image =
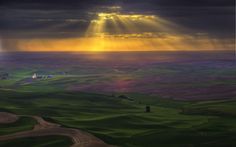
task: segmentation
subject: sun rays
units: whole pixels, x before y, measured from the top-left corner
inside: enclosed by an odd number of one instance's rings
[[[87,45],[88,51],[151,51],[162,50],[166,51],[185,50],[209,50],[220,49],[222,46],[222,42],[219,40],[210,39],[207,35],[203,34],[200,36],[185,34],[189,30],[178,25],[170,21],[155,15],[133,14],[124,14],[117,12],[113,13],[97,13],[97,17],[91,21],[89,26],[86,32],[85,37],[91,41],[89,47]],[[225,44],[224,48],[228,46]]]
[[[179,29],[181,28],[175,24],[161,18],[154,15],[131,14],[111,13],[98,13],[96,19],[92,20],[91,21],[87,31],[86,32],[86,36],[89,37],[102,37],[105,35],[115,35],[119,34],[120,36],[123,34],[136,34],[141,33],[139,34],[146,33],[156,33],[169,32],[174,33],[178,32],[174,29],[180,28]]]
[[[175,23],[169,20],[156,15],[139,14],[129,13],[122,13],[118,11],[121,7],[115,7],[110,10],[116,9],[114,12],[102,12],[96,13],[96,15],[90,22],[86,30],[84,30],[84,36],[75,37],[58,39],[59,38],[47,39],[40,38],[38,39],[20,39],[8,41],[11,42],[10,47],[22,51],[85,51],[92,52],[115,51],[177,51],[179,50],[183,51],[202,50],[223,50],[232,49],[234,45],[233,40],[211,38],[205,33],[200,33],[194,32]],[[54,26],[58,27],[66,25],[65,23]],[[49,30],[54,28],[48,28]]]
[[[122,14],[117,12],[115,13],[98,13],[97,18],[91,21],[89,26],[86,32],[85,37],[89,38],[89,39],[93,38],[91,44],[93,44],[89,50],[96,51],[108,51],[106,50],[124,51],[135,50],[133,51],[148,50],[155,50],[161,47],[163,49],[170,49],[170,44],[166,41],[167,37],[163,38],[163,37],[168,35],[174,37],[180,35],[173,29],[178,27],[178,26],[168,21],[154,15],[130,14]],[[171,31],[171,34],[167,33]],[[161,42],[164,41],[164,44]]]

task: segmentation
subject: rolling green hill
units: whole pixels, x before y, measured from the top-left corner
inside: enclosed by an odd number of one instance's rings
[[[236,145],[235,139],[236,133],[236,120],[235,116],[236,108],[232,106],[236,101],[232,100],[206,101],[197,101],[193,102],[168,100],[139,94],[125,94],[135,100],[133,101],[129,100],[107,95],[97,94],[93,94],[78,92],[65,92],[61,91],[55,92],[29,92],[7,91],[1,91],[2,97],[0,104],[2,110],[6,110],[17,114],[32,115],[38,115],[42,116],[48,120],[56,122],[68,127],[78,128],[92,133],[106,142],[110,144],[119,145],[125,147],[145,147],[147,146],[154,147],[158,145],[169,147],[174,146],[224,146]],[[151,113],[145,113],[145,105],[151,105]]]

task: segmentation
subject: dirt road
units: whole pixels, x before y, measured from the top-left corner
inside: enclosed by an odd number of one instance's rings
[[[4,112],[0,112],[0,124],[3,124],[12,123],[18,120],[18,116],[10,113]]]
[[[57,135],[66,136],[72,138],[72,139],[74,143],[71,147],[112,147],[112,146],[105,143],[101,140],[91,134],[82,131],[77,129],[70,128],[66,128],[62,127],[58,124],[48,122],[41,117],[37,116],[27,116],[33,118],[39,123],[35,125],[33,130],[26,131],[20,132],[13,134],[8,135],[0,136],[0,141],[15,139],[19,138],[30,137],[37,137],[42,136]],[[6,112],[5,114],[4,112],[4,116],[6,116]],[[11,115],[13,114],[8,113],[7,114]],[[0,119],[1,117],[1,112],[0,114]]]

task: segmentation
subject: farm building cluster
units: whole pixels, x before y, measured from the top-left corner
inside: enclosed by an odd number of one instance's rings
[[[53,75],[40,75],[36,73],[35,72],[32,76],[32,79],[48,79],[53,78]]]

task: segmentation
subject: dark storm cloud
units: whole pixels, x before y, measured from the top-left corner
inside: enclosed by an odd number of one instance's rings
[[[69,8],[79,7],[83,7],[85,8],[91,6],[103,5],[120,4],[149,4],[163,6],[191,6],[195,7],[208,6],[234,6],[235,2],[234,0],[36,0],[38,1],[32,0],[1,0],[0,3],[2,5],[6,5],[18,7],[22,7],[33,6],[37,7],[40,6],[44,6],[44,8],[50,8],[48,7],[55,8],[60,8],[60,7],[64,9],[66,5],[67,6],[66,8],[71,7]]]
[[[81,30],[85,30],[88,26],[89,22],[88,18],[83,17],[88,14],[84,12],[77,13],[79,12],[75,10],[71,10],[63,11],[65,10],[56,11],[30,10],[14,9],[10,9],[12,10],[4,11],[4,12],[0,21],[0,29],[1,33],[4,37],[15,38],[23,37],[26,38],[31,37],[29,38],[36,37],[34,38],[49,37],[69,37],[83,35]]]
[[[29,38],[36,37],[34,38],[49,37],[67,37],[82,36],[87,28],[91,19],[95,18],[95,12],[111,11],[106,7],[118,5],[122,7],[121,13],[132,13],[151,14],[158,15],[181,25],[195,32],[206,33],[216,37],[234,37],[235,11],[234,6],[236,1],[232,0],[36,0],[0,0],[0,35],[4,38]]]
[[[161,8],[157,13],[165,18],[170,20],[187,28],[195,31],[196,32],[204,32],[209,33],[212,37],[216,36],[217,37],[234,37],[235,23],[235,11],[234,7],[195,7],[193,8],[189,7],[186,7],[182,8]]]

